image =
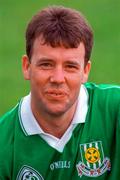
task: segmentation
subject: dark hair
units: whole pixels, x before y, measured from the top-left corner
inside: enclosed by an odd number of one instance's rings
[[[52,6],[42,10],[35,15],[29,23],[27,27],[26,34],[26,52],[30,60],[31,59],[33,46],[33,45],[36,38],[41,36],[44,39],[43,44],[47,44],[52,46],[53,47],[63,46],[66,48],[76,48],[79,46],[80,42],[83,42],[85,47],[85,61],[87,62],[90,58],[90,56],[93,44],[93,33],[91,28],[88,24],[86,20],[78,11],[60,6]]]

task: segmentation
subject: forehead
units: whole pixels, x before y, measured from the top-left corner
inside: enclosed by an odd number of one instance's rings
[[[36,38],[33,45],[32,57],[40,58],[45,56],[46,57],[53,59],[61,58],[66,59],[82,59],[80,58],[84,59],[85,55],[85,47],[83,43],[81,42],[77,48],[66,48],[62,46],[57,47],[53,47],[49,45],[45,44],[43,44],[43,42],[41,38]]]

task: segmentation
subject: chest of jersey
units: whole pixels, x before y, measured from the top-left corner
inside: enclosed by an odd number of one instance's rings
[[[99,121],[102,123],[98,123],[99,119],[95,114],[88,113],[85,124],[79,124],[75,129],[68,143],[64,146],[63,152],[59,152],[55,149],[48,145],[39,135],[29,136],[25,136],[24,133],[19,130],[19,126],[16,130],[15,140],[14,147],[14,159],[13,179],[20,180],[24,179],[25,180],[32,178],[50,180],[74,179],[76,180],[81,179],[85,180],[93,178],[102,180],[109,176],[111,167],[111,162],[110,157],[112,144],[107,141],[113,135],[112,128],[108,136],[104,127],[104,123],[102,124],[103,121]]]

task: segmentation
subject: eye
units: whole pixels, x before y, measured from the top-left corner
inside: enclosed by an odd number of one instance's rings
[[[46,69],[51,69],[53,66],[53,64],[48,62],[44,62],[44,63],[39,64],[39,68],[40,67],[43,69],[48,70]]]
[[[67,64],[65,68],[66,68],[67,71],[69,71],[73,72],[78,70],[80,68],[76,65],[72,64]]]

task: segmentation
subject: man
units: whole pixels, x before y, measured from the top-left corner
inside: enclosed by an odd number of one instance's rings
[[[30,180],[34,179],[39,180],[53,180],[72,179],[77,180],[81,179],[86,180],[90,179],[109,180],[118,180],[120,176],[120,140],[120,86],[98,85],[90,83],[86,83],[87,81],[91,66],[90,58],[93,42],[93,32],[83,16],[75,10],[63,7],[57,7],[53,6],[42,10],[38,14],[34,16],[28,25],[26,32],[26,55],[22,59],[22,66],[24,78],[30,81],[30,94],[22,99],[17,106],[3,116],[0,121],[0,131],[1,135],[0,142],[0,180]]]

